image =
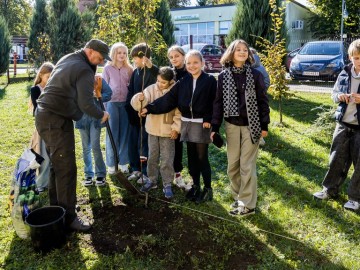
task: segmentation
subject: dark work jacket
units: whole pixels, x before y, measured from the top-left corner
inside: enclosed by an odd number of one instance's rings
[[[167,94],[151,103],[147,107],[148,113],[159,114],[165,113],[170,111],[177,107],[180,111],[183,117],[190,118],[203,118],[203,122],[207,122],[211,123],[213,109],[212,105],[215,97],[216,89],[216,80],[212,75],[202,72],[200,76],[197,78],[195,91],[193,93],[193,78],[190,73],[186,74],[182,79],[176,82],[176,83]]]
[[[104,114],[102,110],[96,106],[93,97],[94,81],[94,77],[96,70],[96,66],[90,63],[83,49],[74,53],[68,54],[60,59],[53,70],[45,88],[37,101],[38,107],[44,111],[48,111],[66,118],[76,121],[80,120],[84,113],[85,113],[94,118],[101,119]]]
[[[133,109],[130,103],[133,96],[140,92],[148,86],[157,82],[157,76],[159,69],[156,65],[152,65],[152,67],[150,68],[145,67],[145,71],[144,86],[143,85],[144,68],[136,68],[132,74],[129,84],[128,89],[128,93],[125,107],[128,114],[129,123],[134,126],[140,126],[140,119],[138,115],[138,112]],[[143,118],[142,126],[145,124],[145,118]]]
[[[346,65],[339,75],[335,84],[334,88],[333,93],[336,91],[341,93],[350,94],[351,92],[351,72],[352,64]],[[337,108],[334,116],[336,121],[341,122],[347,108],[347,106],[346,102],[340,102]],[[360,125],[360,104],[356,104],[357,112],[357,116],[358,122]],[[359,87],[356,93],[360,93],[360,85]]]
[[[253,68],[251,68],[253,74],[255,85],[255,89],[258,107],[258,110],[261,128],[263,130],[267,132],[270,121],[268,99],[266,93],[266,89],[263,76],[260,71]],[[237,74],[233,73],[234,78],[237,88],[238,94],[239,116],[233,116],[225,118],[225,122],[226,121],[234,125],[241,126],[248,126],[248,119],[245,98],[246,77],[245,73]],[[216,96],[214,103],[214,110],[212,124],[212,129],[214,132],[218,132],[222,122],[223,116],[223,78],[224,72],[220,72],[218,79],[218,84]]]

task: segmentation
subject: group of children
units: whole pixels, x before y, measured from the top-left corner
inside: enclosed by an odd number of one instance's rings
[[[172,181],[180,188],[187,188],[186,198],[197,203],[212,200],[211,169],[208,157],[208,147],[218,133],[223,120],[227,142],[228,173],[233,199],[230,214],[244,216],[255,213],[257,194],[256,160],[261,139],[267,136],[270,112],[266,92],[268,85],[261,72],[254,68],[255,59],[247,42],[239,39],[230,44],[221,59],[221,63],[224,67],[217,80],[211,75],[203,72],[204,60],[199,51],[191,50],[187,53],[179,46],[172,46],[168,51],[168,57],[172,67],[157,68],[151,61],[151,49],[144,43],[135,45],[130,52],[135,68],[134,70],[129,61],[127,47],[122,43],[113,44],[111,51],[111,61],[107,63],[102,73],[103,87],[102,96],[110,116],[109,124],[112,131],[118,152],[120,170],[125,173],[130,173],[128,179],[143,183],[140,191],[145,192],[157,187],[160,174],[165,198],[173,198]],[[95,185],[105,185],[106,170],[100,147],[100,123],[85,115],[75,125],[80,131],[82,141],[85,173],[84,185],[88,186],[93,184],[93,177],[96,176]],[[346,111],[356,112],[358,105],[350,105],[360,103],[360,95],[358,94],[360,45],[358,41],[348,49],[353,65],[339,76],[333,95],[335,101],[344,104],[342,114]],[[346,112],[337,127],[336,136],[343,136],[354,143],[358,152],[359,116],[351,118]],[[344,178],[336,177],[337,181],[330,181],[334,170],[339,174],[344,172],[334,160],[341,159],[332,155],[331,171],[324,182],[324,190],[313,196],[324,199],[336,193]],[[34,86],[31,90],[32,101],[36,108],[36,96],[44,86],[51,70],[46,62],[40,69]],[[106,159],[107,171],[110,175],[115,172],[115,160],[108,135],[106,138]],[[186,185],[181,174],[183,167],[182,162],[183,142],[186,143],[189,173],[192,180]],[[345,159],[342,155],[340,164],[347,170],[352,161],[358,167],[351,150]],[[351,208],[359,208],[360,195],[353,191],[349,195]],[[94,152],[95,174],[92,167],[90,150]],[[337,153],[339,148],[334,138],[332,152]],[[341,82],[348,82],[352,78],[346,89]],[[357,177],[358,171],[356,166],[353,178]],[[360,181],[352,179],[355,186]],[[202,175],[203,187],[200,180]],[[342,130],[347,132],[344,136]]]
[[[221,61],[225,68],[216,82],[215,77],[203,71],[204,59],[199,51],[191,50],[187,53],[179,46],[171,46],[168,51],[168,57],[172,67],[157,68],[151,61],[151,50],[145,43],[135,44],[130,53],[135,69],[129,63],[128,48],[122,43],[113,44],[110,54],[111,59],[103,69],[102,98],[110,115],[109,125],[112,131],[118,153],[120,170],[125,173],[129,173],[128,179],[143,183],[140,191],[145,192],[157,187],[160,174],[162,179],[163,192],[166,198],[173,198],[172,181],[179,187],[187,190],[186,198],[197,203],[212,200],[213,194],[211,183],[211,169],[208,156],[208,148],[213,139],[214,133],[218,133],[224,115],[228,145],[229,171],[234,199],[235,214],[244,214],[253,212],[256,201],[256,161],[259,138],[267,136],[267,125],[269,121],[269,110],[265,90],[264,79],[260,73],[250,66],[255,61],[247,43],[242,40],[236,40],[228,48]],[[79,129],[82,141],[85,179],[84,186],[91,186],[96,175],[95,184],[100,186],[105,184],[106,170],[100,147],[100,138],[101,124],[85,114],[82,119],[75,123],[75,127]],[[111,174],[115,172],[115,157],[107,134],[106,139],[106,157],[107,173]],[[182,167],[183,142],[186,142],[189,172],[191,179],[187,185],[181,175]],[[46,76],[40,74],[44,74],[45,63],[40,69],[38,76],[42,77],[42,83],[46,85]],[[91,150],[94,156],[95,172],[92,165]],[[203,178],[203,188],[199,179]],[[33,98],[34,106],[37,98]],[[244,159],[248,160],[244,166]]]

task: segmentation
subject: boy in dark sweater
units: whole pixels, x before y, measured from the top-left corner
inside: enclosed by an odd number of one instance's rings
[[[140,43],[133,47],[130,54],[136,68],[133,73],[128,88],[128,93],[126,103],[126,109],[128,114],[130,126],[129,144],[128,146],[130,166],[132,173],[129,177],[129,180],[136,180],[141,177],[140,166],[140,155],[146,158],[148,154],[148,137],[144,127],[145,119],[144,117],[141,122],[142,128],[142,137],[140,133],[140,119],[137,111],[134,110],[130,104],[132,97],[136,94],[140,92],[148,86],[155,83],[159,69],[157,66],[153,65],[150,59],[151,51],[149,47],[144,43]],[[146,177],[146,162],[144,162],[142,166],[142,172]],[[141,139],[142,141],[142,149],[140,149],[141,145]]]

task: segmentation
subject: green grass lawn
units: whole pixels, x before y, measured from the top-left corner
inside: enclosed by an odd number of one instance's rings
[[[312,110],[321,106],[328,108],[334,107],[329,94],[309,93],[295,93],[294,97],[284,102],[283,126],[277,123],[279,116],[276,103],[271,101],[271,124],[265,146],[259,151],[258,168],[258,203],[255,215],[241,219],[227,214],[231,200],[226,173],[226,150],[210,147],[210,158],[213,176],[214,201],[199,205],[184,201],[184,193],[175,188],[175,197],[170,205],[154,199],[150,201],[149,208],[145,209],[141,201],[133,201],[114,179],[109,179],[107,188],[84,188],[80,183],[83,173],[79,136],[76,132],[78,173],[78,202],[81,208],[81,215],[95,222],[92,234],[71,234],[64,248],[42,255],[34,252],[30,240],[22,240],[15,235],[7,205],[11,176],[16,161],[27,146],[34,128],[34,119],[27,107],[29,96],[27,83],[9,84],[5,89],[0,89],[0,113],[1,117],[0,172],[0,269],[360,269],[359,252],[360,219],[357,213],[344,211],[342,205],[347,201],[346,190],[348,180],[338,199],[321,202],[313,200],[312,193],[319,190],[327,168],[332,131],[314,125],[319,110]],[[163,199],[162,193],[160,189],[150,194],[156,198]],[[140,226],[143,230],[134,234],[134,228]]]

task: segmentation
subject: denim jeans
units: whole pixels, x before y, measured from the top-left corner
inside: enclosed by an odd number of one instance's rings
[[[87,120],[84,126],[84,129],[79,129],[81,137],[82,144],[84,165],[84,169],[85,177],[94,177],[96,174],[96,177],[106,177],[106,167],[104,162],[100,145],[100,140],[101,128],[95,128],[95,122],[96,120],[90,117],[87,117]],[[94,157],[95,169],[95,175],[93,169],[91,151]]]
[[[140,127],[138,126],[130,125],[130,130],[129,143],[128,147],[129,153],[130,166],[132,171],[140,171],[140,155],[147,157],[148,157],[148,135],[146,131],[144,125],[142,128],[142,151],[140,151],[141,140],[140,131]],[[142,165],[142,170],[143,174],[147,175],[147,165],[145,161]]]
[[[107,102],[106,105],[106,109],[110,116],[109,123],[119,157],[119,165],[125,165],[129,163],[128,147],[129,139],[129,124],[128,117],[127,113],[125,109],[125,102]],[[107,134],[106,139],[106,163],[109,168],[115,166],[115,162],[113,150],[110,140],[109,136]]]

